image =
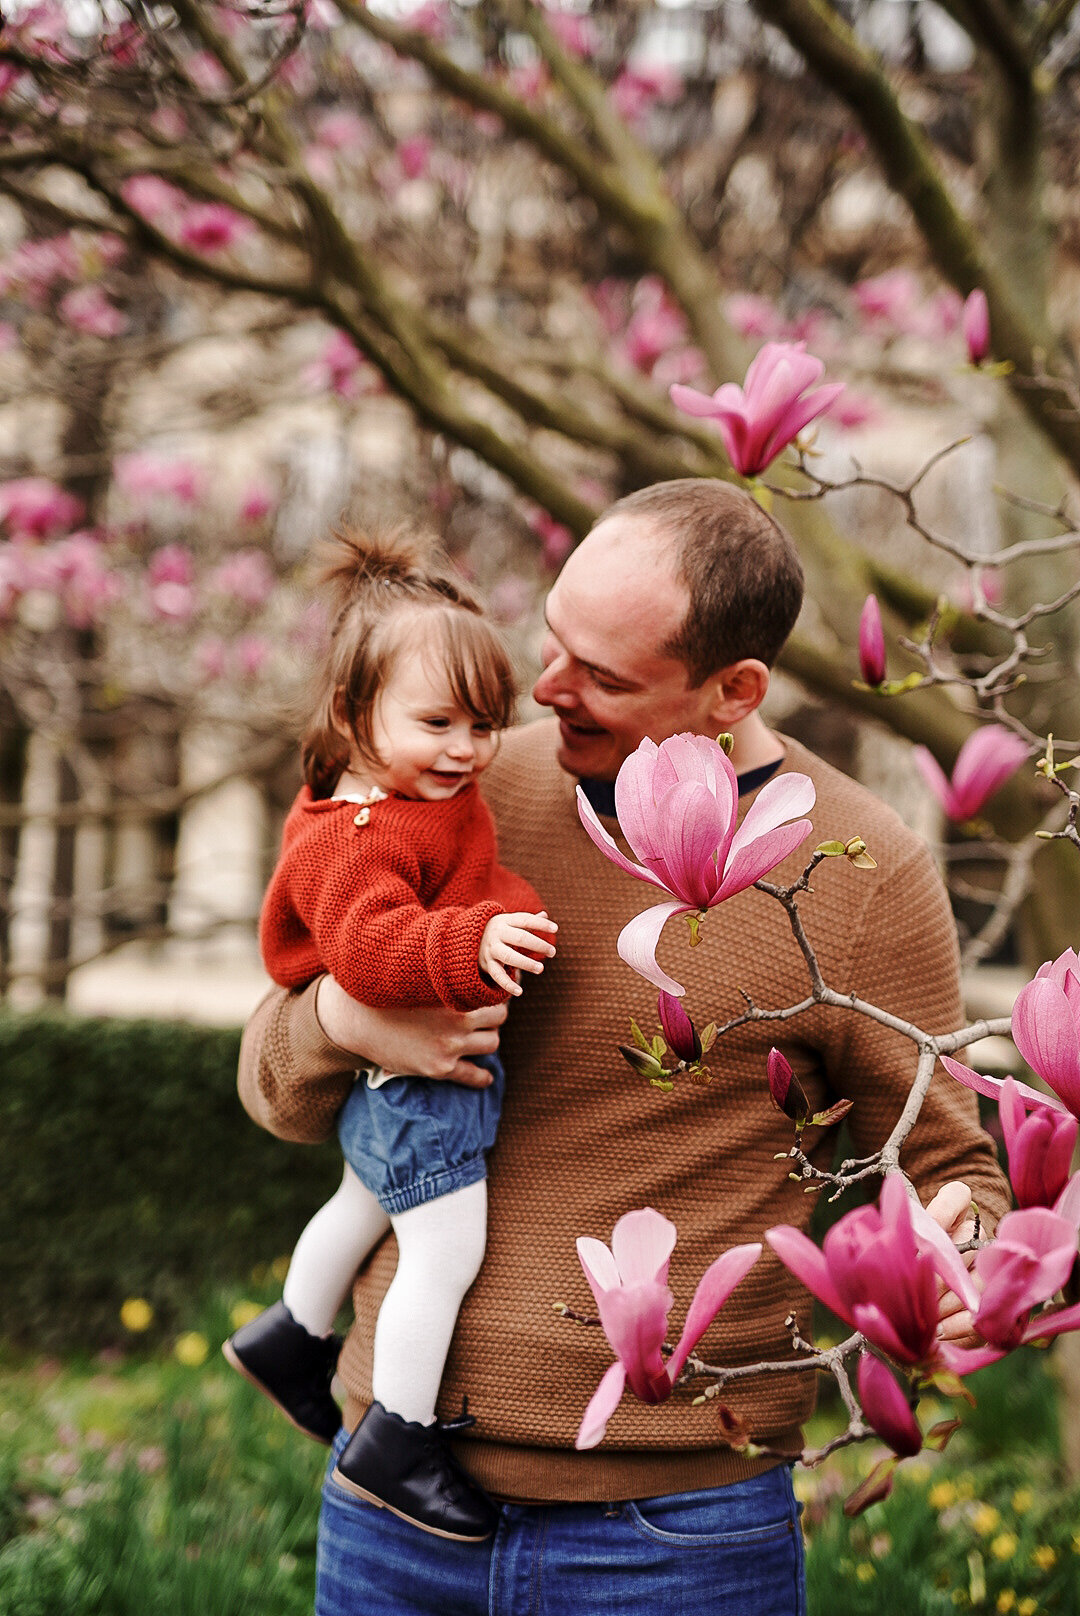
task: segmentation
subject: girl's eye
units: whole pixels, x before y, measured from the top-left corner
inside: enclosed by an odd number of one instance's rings
[[[449,726],[449,720],[444,717],[431,717],[422,721],[428,726],[436,730],[446,730]]]
[[[485,737],[490,736],[493,732],[493,726],[488,723],[477,723],[472,726],[474,734]]]

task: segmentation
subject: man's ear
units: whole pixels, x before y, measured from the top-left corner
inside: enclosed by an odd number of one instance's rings
[[[710,718],[719,730],[727,730],[756,711],[769,691],[770,671],[759,659],[744,658],[713,674],[708,681],[712,688],[713,698],[709,711]]]

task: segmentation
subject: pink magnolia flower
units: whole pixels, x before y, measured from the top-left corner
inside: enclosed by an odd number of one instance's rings
[[[659,64],[642,64],[624,68],[613,84],[610,92],[613,103],[620,116],[628,122],[633,123],[641,119],[655,103],[671,103],[678,99],[683,89],[683,80],[672,68]]]
[[[520,100],[529,105],[536,103],[541,99],[550,82],[546,66],[543,62],[539,60],[512,68],[507,75],[507,87]]]
[[[857,1372],[857,1386],[865,1419],[899,1457],[913,1457],[922,1449],[922,1435],[907,1395],[901,1388],[891,1370],[872,1353],[865,1352],[860,1356]]]
[[[278,502],[277,492],[266,483],[254,481],[247,485],[242,497],[239,513],[240,519],[243,523],[253,524],[263,521],[276,509]]]
[[[121,196],[128,206],[150,222],[157,222],[180,213],[187,203],[184,193],[156,174],[150,173],[130,176],[121,186]]]
[[[438,0],[423,0],[423,2],[402,18],[403,25],[438,42],[444,42],[449,38],[452,31],[452,23],[447,7]]]
[[[125,314],[109,301],[99,286],[88,285],[71,289],[60,301],[59,311],[63,319],[75,329],[86,334],[108,339],[116,338],[128,329],[129,322]]]
[[[52,546],[52,564],[55,570],[55,585],[66,620],[74,629],[87,629],[101,621],[109,607],[124,595],[124,582],[109,566],[100,540],[89,532],[79,532],[59,541]]]
[[[428,172],[432,154],[432,141],[421,133],[401,140],[396,147],[398,162],[406,178],[412,180],[423,177]]]
[[[957,1265],[967,1278],[963,1263],[948,1238],[923,1210],[912,1207],[903,1178],[896,1174],[886,1177],[877,1206],[859,1207],[840,1219],[825,1236],[821,1250],[796,1228],[781,1225],[768,1231],[765,1238],[783,1263],[829,1308],[897,1362],[913,1365],[930,1363],[934,1359],[937,1346],[939,1276],[951,1284]],[[955,1255],[952,1263],[945,1252],[946,1246]]]
[[[151,614],[160,621],[168,623],[186,623],[193,617],[196,608],[197,600],[194,586],[170,579],[148,584],[147,598]]]
[[[197,505],[204,494],[205,478],[202,468],[191,460],[145,451],[133,451],[117,458],[114,464],[114,481],[118,489],[135,503],[142,503],[157,499],[164,499],[187,505]]]
[[[576,15],[570,12],[545,7],[545,18],[552,32],[567,52],[580,58],[588,58],[594,54],[599,46],[593,24],[589,18]]]
[[[1004,1081],[999,1102],[999,1110],[1008,1159],[1009,1177],[1020,1208],[1036,1206],[1053,1207],[1067,1184],[1079,1125],[1076,1117],[1053,1111],[1045,1105],[1036,1106],[1029,1114],[1016,1082],[1010,1077]]]
[[[79,499],[44,477],[27,477],[0,484],[0,523],[5,524],[11,536],[43,539],[52,537],[70,528],[82,518],[84,507]]]
[[[876,688],[884,682],[886,675],[886,662],[885,645],[880,613],[876,597],[871,593],[866,599],[860,618],[858,646],[860,669],[864,683]]]
[[[628,301],[628,291],[625,284],[614,277],[606,277],[588,289],[588,296],[607,336],[613,336],[621,330],[627,317]]]
[[[603,1331],[618,1360],[605,1374],[586,1410],[574,1444],[577,1449],[593,1448],[602,1438],[627,1385],[641,1401],[655,1404],[669,1397],[686,1361],[728,1297],[760,1256],[760,1242],[731,1247],[706,1270],[695,1292],[678,1345],[666,1362],[661,1352],[673,1299],[667,1284],[669,1262],[677,1237],[676,1226],[651,1207],[625,1214],[614,1227],[610,1249],[597,1239],[582,1237],[577,1240],[578,1255],[598,1308]]]
[[[249,610],[256,610],[264,604],[273,591],[275,580],[273,570],[264,552],[256,548],[248,547],[235,552],[217,567],[209,579],[211,589],[236,601]]]
[[[993,1241],[976,1254],[974,1277],[962,1269],[950,1286],[971,1312],[974,1329],[988,1342],[984,1348],[964,1349],[943,1344],[941,1355],[947,1366],[962,1374],[984,1367],[1018,1346],[1056,1336],[1080,1328],[1080,1304],[1048,1311],[1035,1311],[1055,1296],[1068,1279],[1077,1255],[1077,1223],[1080,1219],[1080,1198],[1067,1190],[1059,1200],[1059,1210],[1036,1207],[1012,1212],[1002,1218]]]
[[[251,231],[251,221],[225,204],[213,202],[191,204],[185,210],[179,230],[180,241],[195,251],[211,255],[229,249]]]
[[[360,116],[350,110],[339,108],[328,111],[317,120],[316,127],[319,144],[333,151],[340,152],[363,149],[368,143],[368,127]]]
[[[187,71],[192,83],[198,91],[207,96],[221,95],[231,88],[229,77],[218,58],[208,50],[194,53],[188,57],[186,64]]]
[[[646,737],[621,766],[615,784],[616,812],[623,835],[642,864],[627,859],[601,824],[580,786],[577,790],[578,811],[584,827],[601,852],[622,869],[671,895],[671,899],[632,919],[620,934],[616,948],[625,962],[660,989],[681,996],[685,989],[660,968],[654,955],[664,923],[675,915],[705,910],[746,889],[800,845],[813,828],[806,818],[784,823],[812,808],[816,795],[810,778],[799,773],[779,774],[763,786],[737,829],[738,785],[735,772],[722,748],[708,737],[680,733],[658,745]]]
[[[751,363],[742,388],[733,383],[724,383],[711,397],[678,384],[669,391],[673,403],[687,414],[716,420],[731,464],[742,476],[755,477],[813,420],[829,409],[845,388],[842,382],[813,388],[824,372],[823,362],[805,352],[805,344],[766,343]]]
[[[261,636],[253,634],[242,636],[234,642],[232,649],[233,661],[237,671],[243,679],[253,680],[259,675],[271,657],[271,646],[268,640]]]
[[[1029,755],[1030,746],[1006,726],[992,724],[980,727],[963,743],[955,762],[951,778],[947,778],[936,760],[925,746],[913,747],[912,758],[926,784],[940,804],[947,817],[955,823],[963,823],[973,818],[992,794],[1016,771]]]
[[[194,561],[191,551],[185,544],[171,543],[160,547],[152,555],[147,566],[147,576],[152,585],[167,583],[189,585],[193,583],[195,574]]]
[[[883,418],[883,411],[878,401],[868,394],[860,393],[848,388],[835,405],[830,414],[837,425],[849,431],[859,430],[864,427],[878,424]]]
[[[922,293],[917,278],[907,269],[896,269],[859,282],[852,289],[857,311],[869,327],[891,326],[901,332],[909,332],[919,324],[919,313],[922,302]]]
[[[756,294],[733,294],[727,300],[725,306],[726,318],[737,332],[747,338],[773,340],[781,334],[783,323],[780,313],[769,300]]]
[[[542,509],[537,509],[528,516],[528,525],[541,541],[541,553],[545,566],[556,572],[574,547],[574,536],[570,529]]]
[[[341,331],[335,331],[329,338],[321,355],[305,372],[305,379],[309,385],[319,390],[328,390],[345,399],[354,399],[360,396],[367,367],[363,358],[349,336]]]
[[[985,293],[976,287],[964,302],[961,323],[970,361],[973,366],[979,366],[990,352],[990,334],[988,302]]]

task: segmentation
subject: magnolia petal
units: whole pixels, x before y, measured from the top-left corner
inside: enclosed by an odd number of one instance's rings
[[[853,1322],[851,1315],[836,1286],[823,1253],[809,1238],[793,1227],[780,1225],[766,1231],[765,1239],[778,1257],[801,1282],[837,1316],[849,1322]]]
[[[584,1450],[597,1446],[605,1436],[607,1423],[618,1405],[625,1390],[626,1372],[621,1362],[616,1361],[606,1372],[588,1404],[575,1439],[575,1449]]]
[[[937,761],[925,746],[918,745],[912,748],[911,758],[926,785],[947,815],[952,818],[953,797],[952,788],[948,778]]]
[[[827,412],[846,389],[846,384],[841,382],[827,384],[793,401],[781,416],[766,443],[766,452],[771,460],[799,435],[810,422]]]
[[[860,1356],[857,1373],[858,1391],[864,1414],[871,1426],[896,1453],[903,1457],[912,1457],[922,1449],[922,1436],[907,1396],[889,1369],[875,1355],[864,1353]]]
[[[852,1308],[852,1321],[867,1339],[879,1347],[898,1362],[914,1365],[922,1360],[923,1354],[915,1351],[912,1345],[901,1338],[893,1322],[877,1304],[857,1303]]]
[[[620,766],[614,788],[616,815],[622,834],[639,859],[654,854],[655,802],[659,748],[646,737],[640,742],[638,747]]]
[[[696,1345],[730,1295],[756,1262],[762,1251],[761,1242],[754,1242],[731,1248],[712,1263],[700,1280],[691,1303],[681,1337],[667,1365],[668,1378],[674,1383]]]
[[[656,962],[655,953],[660,935],[667,920],[677,915],[690,912],[693,906],[677,901],[655,906],[633,918],[624,928],[617,941],[617,951],[626,964],[660,989],[679,997],[684,996],[685,988],[664,972]]]
[[[621,1282],[616,1261],[608,1247],[598,1240],[590,1237],[579,1237],[576,1242],[576,1249],[589,1286],[598,1305],[602,1294],[617,1287]]]
[[[1072,1175],[1054,1204],[1054,1211],[1080,1231],[1080,1170]]]
[[[697,909],[707,907],[718,884],[717,863],[730,838],[731,823],[706,787],[695,780],[677,783],[657,803],[657,862],[652,866],[662,878],[667,889]]]
[[[1080,1114],[1080,1049],[1076,1027],[1066,993],[1052,979],[1036,977],[1022,989],[1015,1002],[1012,1019],[1013,1040],[1025,1061],[1061,1098],[1074,1115]]]
[[[977,1371],[998,1361],[1006,1355],[1004,1349],[988,1346],[971,1349],[962,1348],[943,1340],[938,1346],[938,1356],[948,1369],[961,1376]]]
[[[807,775],[795,772],[772,777],[757,793],[732,841],[731,852],[733,856],[757,839],[790,820],[805,817],[815,805],[816,795],[814,784]]]
[[[576,792],[579,817],[591,840],[608,859],[627,873],[662,888],[664,884],[658,877],[627,858],[617,846],[613,839],[602,825],[579,784]]]
[[[952,772],[952,788],[964,818],[971,817],[1029,755],[1030,746],[1011,730],[1001,725],[985,725],[974,731],[961,748]]]
[[[671,1291],[662,1283],[649,1282],[631,1286],[626,1286],[604,1293],[599,1303],[602,1328],[612,1349],[625,1368],[632,1391],[642,1401],[653,1403],[664,1400],[671,1392],[661,1351],[667,1333],[667,1320],[673,1301]]]
[[[935,1269],[946,1285],[970,1311],[978,1306],[979,1292],[961,1255],[946,1231],[921,1207],[913,1211],[913,1221],[916,1237],[919,1243],[930,1250]]]
[[[715,396],[706,394],[682,384],[673,384],[669,390],[669,396],[675,407],[684,413],[697,417],[715,418],[719,414]]]
[[[813,829],[811,821],[803,819],[767,832],[729,856],[723,880],[716,892],[710,906],[745,890],[787,858],[807,837]]]
[[[1080,1303],[1031,1319],[1023,1334],[1024,1343],[1054,1338],[1060,1334],[1080,1329]]]
[[[625,1213],[615,1225],[612,1236],[612,1253],[622,1285],[632,1285],[649,1282],[666,1283],[669,1261],[677,1239],[676,1225],[656,1210],[650,1207]]]
[[[940,1056],[941,1062],[951,1076],[965,1086],[998,1101],[1005,1082],[980,1073],[950,1057]],[[1069,1114],[1068,1108],[1055,1096],[1046,1094],[1014,1079],[1017,1093],[1030,1105],[1038,1105],[1053,1111]]]

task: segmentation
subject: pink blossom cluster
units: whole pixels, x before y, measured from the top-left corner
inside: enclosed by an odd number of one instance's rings
[[[201,466],[187,458],[140,450],[121,455],[114,463],[114,484],[121,493],[137,507],[144,507],[154,501],[162,500],[181,505],[193,506],[200,503],[205,493],[205,474]]]
[[[10,621],[15,615],[26,615],[31,627],[48,628],[54,625],[53,609],[69,626],[81,630],[95,626],[125,593],[124,577],[112,567],[101,539],[89,532],[76,532],[59,539],[37,542],[23,536],[0,545],[0,621]],[[28,614],[19,609],[36,599],[41,609]]]
[[[142,217],[196,253],[213,255],[229,250],[251,234],[253,227],[250,219],[225,203],[214,201],[192,201],[179,189],[152,172],[133,175],[125,181],[121,193],[126,204]]]
[[[11,538],[47,539],[70,530],[83,518],[84,506],[78,498],[45,477],[27,477],[0,484],[0,521]]]
[[[662,64],[643,62],[623,68],[615,80],[610,91],[612,103],[621,117],[630,124],[640,123],[655,105],[671,103],[678,100],[683,90],[683,80],[673,68]]]
[[[316,391],[329,391],[346,400],[352,401],[368,393],[379,391],[382,385],[381,379],[360,353],[351,339],[345,332],[336,329],[327,339],[320,356],[305,368],[303,375],[306,385]]]

